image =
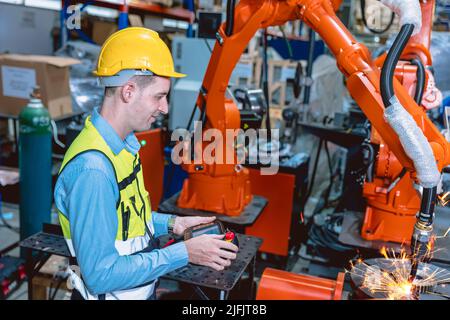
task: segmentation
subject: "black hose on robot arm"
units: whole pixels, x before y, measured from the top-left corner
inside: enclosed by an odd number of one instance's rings
[[[423,188],[420,210],[418,214],[411,241],[411,266],[410,281],[413,282],[417,273],[419,262],[428,260],[430,244],[432,241],[432,235],[435,204],[437,192],[437,183],[427,184]],[[404,112],[407,117],[411,116],[403,109],[395,95],[393,83],[395,68],[401,54],[413,32],[414,28],[414,24],[404,24],[401,29],[388,53],[387,57],[382,68],[380,82],[380,88],[382,99],[386,109],[396,104],[396,108],[388,111],[396,110],[399,112]],[[417,87],[414,99],[419,105],[422,98],[425,72],[422,64],[414,60],[412,63],[417,65],[418,71]],[[425,143],[429,145],[421,149],[422,153],[416,153],[419,157],[430,153],[434,158],[431,148],[425,138]],[[411,144],[411,136],[407,139],[402,141],[398,127],[396,131],[395,124],[387,120],[398,134],[404,148],[407,143]],[[419,158],[414,159],[411,157],[415,164],[417,171],[417,166],[414,160],[419,161],[424,160]],[[425,154],[422,150],[429,150]],[[400,123],[400,129],[404,129]]]

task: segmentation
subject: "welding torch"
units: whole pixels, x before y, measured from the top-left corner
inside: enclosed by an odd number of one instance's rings
[[[411,270],[409,278],[409,282],[412,283],[416,277],[419,263],[422,262],[428,262],[431,258],[431,253],[434,246],[433,228],[434,212],[435,204],[437,193],[437,187],[431,188],[424,188],[422,194],[421,207],[419,213],[418,213],[411,240]]]

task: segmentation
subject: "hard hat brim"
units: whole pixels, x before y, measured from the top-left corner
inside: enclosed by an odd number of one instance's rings
[[[162,74],[156,74],[154,75],[158,76],[173,78],[182,78],[187,76],[186,74],[175,72],[168,72],[170,73]],[[98,77],[102,77],[106,75],[101,75],[95,70],[91,72],[93,73],[92,74]]]
[[[156,76],[160,76],[174,78],[182,78],[187,76],[188,75],[176,72],[169,72],[171,73],[163,74],[156,74]]]

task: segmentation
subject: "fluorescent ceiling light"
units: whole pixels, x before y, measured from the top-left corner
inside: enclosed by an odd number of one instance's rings
[[[1,3],[18,4],[17,5],[23,4],[23,0],[0,0]]]
[[[26,6],[39,8],[55,10],[61,10],[61,1],[57,0],[25,0],[24,5]]]
[[[187,29],[189,25],[187,22],[170,19],[163,19],[163,26],[166,27],[182,29],[186,30]]]
[[[113,9],[97,7],[88,5],[83,11],[85,11],[90,15],[92,15],[107,18],[114,18],[114,19],[118,17],[118,11]]]

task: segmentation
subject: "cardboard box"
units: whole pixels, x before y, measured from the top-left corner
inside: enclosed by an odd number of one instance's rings
[[[94,20],[92,28],[92,40],[99,45],[102,46],[108,37],[118,30],[118,26],[116,22],[105,21],[101,20]],[[134,14],[128,14],[129,24],[130,27],[144,27],[144,23],[142,20],[141,16]],[[158,19],[162,21],[161,17]]]
[[[175,1],[172,0],[149,0],[151,1],[147,1],[145,2],[149,2],[151,3],[160,5],[166,7],[171,7],[173,6],[173,2]]]
[[[116,23],[98,20],[93,22],[92,40],[99,45],[102,46],[106,39],[112,34],[118,30],[118,27]]]
[[[69,66],[81,62],[75,59],[69,58],[50,56],[27,55],[11,54],[0,55],[0,113],[3,114],[17,116],[23,108],[28,103],[30,94],[37,84],[40,88],[43,103],[48,109],[52,118],[59,117],[72,112],[72,103],[69,85]]]

